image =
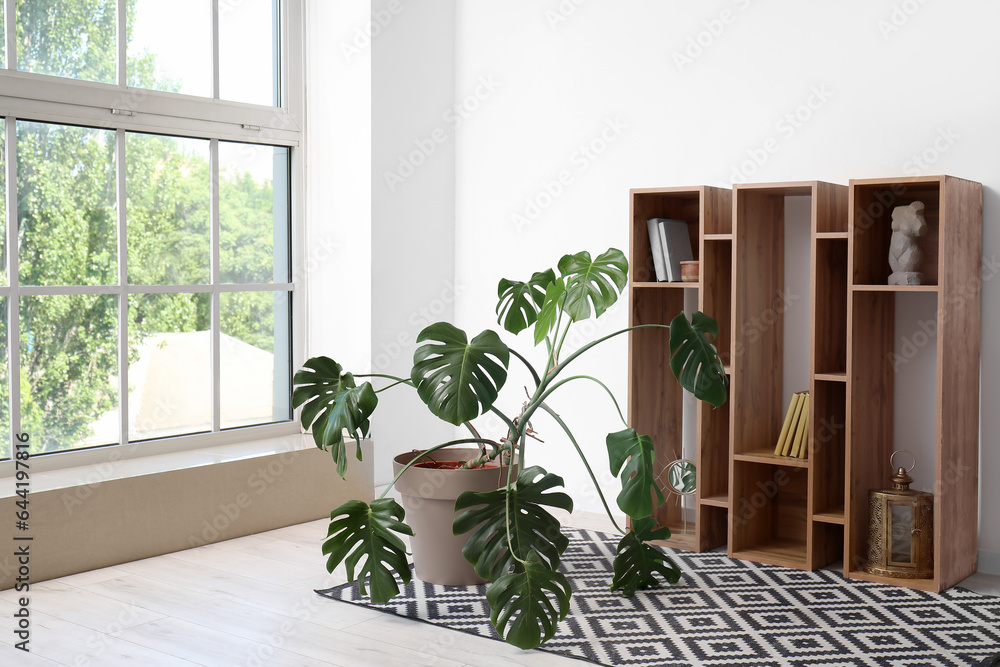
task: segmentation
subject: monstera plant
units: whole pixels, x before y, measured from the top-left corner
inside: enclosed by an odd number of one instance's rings
[[[506,345],[495,331],[487,330],[472,337],[449,323],[434,323],[419,333],[411,376],[352,375],[329,357],[313,357],[294,377],[293,405],[302,407],[301,423],[312,430],[317,446],[330,451],[342,477],[349,463],[345,433],[358,442],[369,433],[370,419],[383,391],[402,385],[412,388],[435,416],[469,430],[470,436],[431,447],[424,455],[448,446],[475,444],[480,454],[463,465],[474,467],[517,458],[519,473],[509,465],[506,481],[496,491],[459,495],[453,527],[455,535],[469,534],[463,553],[481,577],[489,581],[486,594],[494,627],[508,643],[530,649],[551,638],[570,608],[571,584],[558,567],[568,542],[550,508],[572,511],[574,501],[561,490],[563,479],[537,465],[528,467],[532,448],[530,420],[539,411],[548,415],[565,434],[565,442],[582,460],[610,517],[614,518],[583,448],[553,406],[553,393],[569,382],[592,381],[605,390],[621,418],[618,402],[605,384],[593,376],[568,374],[575,361],[603,342],[637,328],[667,327],[653,323],[613,332],[562,356],[568,333],[579,322],[605,314],[626,287],[628,263],[622,252],[612,248],[593,259],[587,251],[562,257],[557,268],[534,273],[527,281],[501,280],[498,289],[497,321],[512,335],[531,329],[535,346],[545,345],[540,368]],[[610,589],[630,597],[636,590],[678,580],[680,572],[664,552],[646,542],[666,538],[671,534],[652,517],[664,498],[654,473],[654,441],[626,425],[606,438],[607,467],[622,481],[616,504],[631,520],[618,545]],[[369,505],[355,499],[334,510],[323,550],[330,571],[345,561],[349,577],[376,603],[384,603],[399,593],[398,582],[409,583],[410,571],[402,535],[412,535],[402,507],[384,493]],[[697,311],[690,320],[681,312],[669,325],[671,368],[683,387],[701,399],[719,407],[727,398],[727,378],[713,341],[719,330],[715,320]],[[535,384],[518,415],[507,416],[494,406],[504,386],[512,358],[526,367]],[[471,421],[490,412],[505,423],[506,435],[496,440],[481,436]],[[377,390],[367,378],[387,384]]]

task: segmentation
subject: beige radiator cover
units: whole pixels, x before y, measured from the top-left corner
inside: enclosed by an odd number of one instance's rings
[[[30,583],[38,582],[182,550],[327,517],[333,508],[352,498],[370,501],[374,494],[373,457],[366,441],[367,456],[359,463],[352,454],[346,481],[338,477],[330,454],[313,447],[94,483],[88,485],[33,492],[29,494],[30,531],[15,531],[16,500],[10,482],[0,498],[0,534],[3,546],[0,556],[0,591],[15,587],[20,566],[15,551],[18,546],[29,546]],[[323,558],[317,543],[317,573],[323,573]],[[14,541],[14,537],[31,535],[32,541]]]

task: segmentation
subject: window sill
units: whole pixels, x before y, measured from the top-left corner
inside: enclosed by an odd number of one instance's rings
[[[312,437],[302,433],[298,423],[290,422],[260,427],[130,444],[33,456],[28,460],[31,493],[91,485],[102,482],[223,463],[314,448]],[[5,461],[0,464],[0,481],[14,478],[15,461]],[[14,484],[4,484],[0,498],[14,495]]]

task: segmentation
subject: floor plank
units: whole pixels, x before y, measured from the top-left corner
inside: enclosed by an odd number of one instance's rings
[[[383,667],[574,667],[581,662],[541,651],[521,651],[502,643],[320,597],[313,590],[331,587],[347,581],[344,565],[327,574],[320,548],[329,520],[321,520],[33,585],[30,592],[31,654],[13,649],[14,634],[0,631],[0,665],[88,667],[127,665],[229,665]],[[20,594],[11,590],[0,593],[0,616],[11,619]]]

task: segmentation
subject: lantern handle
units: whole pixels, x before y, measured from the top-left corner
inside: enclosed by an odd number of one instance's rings
[[[910,455],[913,463],[906,471],[908,473],[914,469],[916,462],[915,457],[911,451],[903,449],[895,450],[890,457],[890,466],[894,468],[893,461],[894,457],[898,454],[904,453]]]

